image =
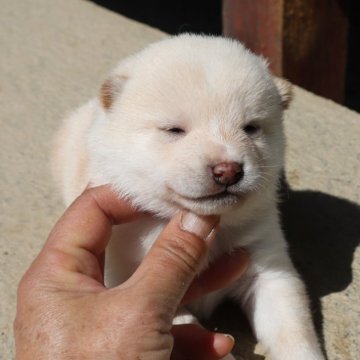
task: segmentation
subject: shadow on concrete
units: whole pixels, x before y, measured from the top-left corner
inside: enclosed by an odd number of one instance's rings
[[[323,318],[320,299],[324,296],[346,289],[352,283],[352,264],[354,252],[359,243],[360,235],[360,207],[349,201],[316,191],[295,191],[290,189],[284,181],[281,192],[282,201],[280,207],[283,227],[288,243],[291,256],[296,268],[304,279],[310,297],[314,323],[320,339],[324,345],[322,322]],[[234,304],[229,302],[221,305],[207,325],[212,329],[216,328],[220,331],[229,332],[235,336],[238,343],[234,353],[250,360],[260,360],[264,357],[252,354],[257,340],[251,335],[251,329],[240,309]]]
[[[323,340],[321,303],[320,299],[325,296],[345,289],[352,283],[352,263],[355,250],[359,243],[360,235],[360,206],[349,201],[316,191],[293,191],[284,184],[283,189],[283,201],[280,207],[282,216],[283,227],[288,241],[290,253],[295,266],[303,278],[307,287],[311,302],[314,321],[316,329],[321,339]]]

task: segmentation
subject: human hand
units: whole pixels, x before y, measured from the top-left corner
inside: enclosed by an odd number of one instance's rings
[[[212,333],[196,325],[172,326],[173,318],[179,306],[193,300],[206,293],[222,287],[239,277],[247,268],[248,256],[240,250],[220,258],[200,276],[196,275],[214,237],[218,221],[216,217],[199,217],[185,212],[174,217],[165,228],[135,273],[126,282],[110,290],[104,286],[103,277],[104,252],[111,235],[112,225],[134,221],[141,216],[127,201],[117,199],[107,185],[85,191],[67,210],[55,226],[42,250],[22,279],[18,289],[17,313],[15,323],[16,358],[20,360],[31,359],[157,359],[187,359],[207,360],[218,359],[230,352],[233,345],[233,338],[220,334]]]

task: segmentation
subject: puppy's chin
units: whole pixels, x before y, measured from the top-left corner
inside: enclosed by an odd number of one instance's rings
[[[245,194],[233,194],[225,192],[216,195],[194,198],[185,197],[180,195],[173,191],[169,200],[173,205],[186,209],[200,215],[213,215],[218,214],[220,215],[239,207],[245,202],[246,196]]]

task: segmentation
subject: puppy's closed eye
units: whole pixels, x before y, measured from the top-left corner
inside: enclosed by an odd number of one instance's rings
[[[243,127],[243,131],[249,136],[253,136],[259,134],[261,130],[261,126],[256,123],[249,123]]]
[[[185,134],[185,130],[179,127],[170,127],[172,128],[169,128],[165,131],[175,134]]]
[[[182,136],[186,134],[186,130],[183,128],[179,126],[168,126],[170,127],[166,127],[160,128],[160,130],[169,134],[169,135]]]

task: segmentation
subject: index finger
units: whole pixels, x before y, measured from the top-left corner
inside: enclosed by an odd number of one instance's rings
[[[101,255],[104,251],[109,241],[113,225],[134,221],[139,216],[140,212],[133,207],[128,201],[119,198],[111,189],[109,185],[104,185],[97,187],[88,189],[77,198],[70,206],[59,220],[51,232],[47,241],[44,247],[54,247],[61,250],[70,246],[88,251],[97,256]]]

